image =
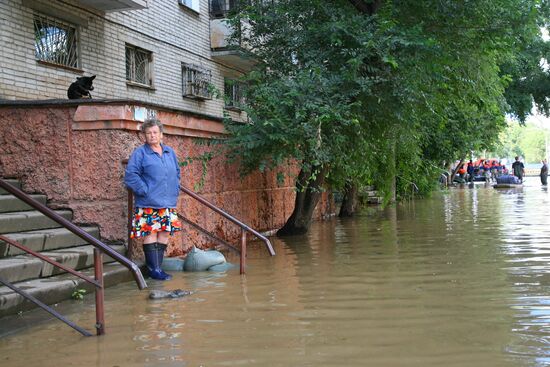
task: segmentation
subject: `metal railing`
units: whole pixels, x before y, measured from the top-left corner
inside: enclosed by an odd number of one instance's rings
[[[16,242],[4,236],[0,236],[0,240],[4,241],[28,253],[83,279],[87,282],[94,285],[96,289],[95,293],[96,309],[96,331],[97,335],[105,334],[104,308],[103,267],[103,262],[102,253],[106,254],[122,265],[128,268],[132,273],[139,289],[145,289],[147,285],[138,266],[125,257],[114,250],[80,228],[41,203],[36,201],[24,192],[0,179],[0,187],[62,226],[81,238],[90,244],[94,246],[94,270],[95,280],[84,275],[35,252]],[[86,336],[90,336],[90,333],[74,324],[60,315],[55,311],[26,292],[18,288],[4,280],[0,279],[1,283],[37,305]]]
[[[268,251],[271,256],[275,255],[273,248],[269,239],[224,211],[200,196],[192,191],[180,185],[180,190],[222,216],[237,225],[241,228],[241,238],[240,261],[240,273],[245,274],[246,259],[247,232],[251,233],[264,242]]]
[[[224,240],[219,238],[215,235],[182,215],[178,214],[179,218],[186,222],[195,229],[215,240],[219,244],[230,249],[240,255],[240,274],[245,274],[246,268],[247,234],[248,231],[264,242],[268,251],[271,256],[275,256],[275,252],[269,239],[264,236],[257,231],[232,216],[192,191],[180,185],[180,190],[230,221],[241,228],[241,234],[240,238],[241,244],[241,248],[239,249]],[[129,235],[131,230],[133,211],[133,196],[132,191],[128,188],[128,243],[130,248],[131,239]]]

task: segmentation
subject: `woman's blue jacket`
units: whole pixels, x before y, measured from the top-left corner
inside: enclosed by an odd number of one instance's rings
[[[147,143],[134,150],[130,158],[126,169],[124,181],[127,187],[134,192],[135,200],[134,207],[141,208],[175,208],[177,205],[177,201],[179,193],[180,175],[180,169],[177,157],[174,151],[170,146],[162,145],[163,151],[162,156],[152,150],[152,149]]]

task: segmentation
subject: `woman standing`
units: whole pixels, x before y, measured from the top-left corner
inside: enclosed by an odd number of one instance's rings
[[[141,130],[144,134],[146,143],[135,149],[130,158],[126,169],[124,181],[127,187],[133,191],[135,198],[135,210],[132,223],[131,238],[143,238],[143,248],[148,271],[151,278],[161,280],[168,280],[172,277],[161,269],[164,253],[170,236],[175,232],[181,230],[181,223],[178,218],[176,209],[179,192],[180,174],[179,164],[175,153],[172,148],[162,143],[163,124],[157,119],[148,119],[142,125]]]
[[[540,175],[542,185],[547,185],[548,168],[546,159],[543,159],[542,164],[543,164],[541,168]]]

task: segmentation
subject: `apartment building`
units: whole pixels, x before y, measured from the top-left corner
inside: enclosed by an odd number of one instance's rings
[[[228,48],[227,37],[231,30],[224,21],[225,14],[234,4],[234,0],[0,0],[0,100],[32,100],[67,99],[67,88],[77,77],[95,75],[93,99],[126,99],[219,118],[228,112],[232,118],[240,119],[242,114],[238,107],[241,102],[240,87],[230,81],[252,66],[251,61],[237,51]]]

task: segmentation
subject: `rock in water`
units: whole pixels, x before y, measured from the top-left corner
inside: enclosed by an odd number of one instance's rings
[[[193,247],[185,259],[184,268],[185,271],[205,271],[209,268],[215,265],[222,264],[226,262],[226,260],[224,256],[221,252],[213,250],[206,251],[196,248],[194,245]]]
[[[180,298],[191,294],[193,292],[180,289],[176,289],[176,290],[169,291],[159,290],[154,290],[150,292],[149,297],[151,299],[155,299],[176,298]]]

